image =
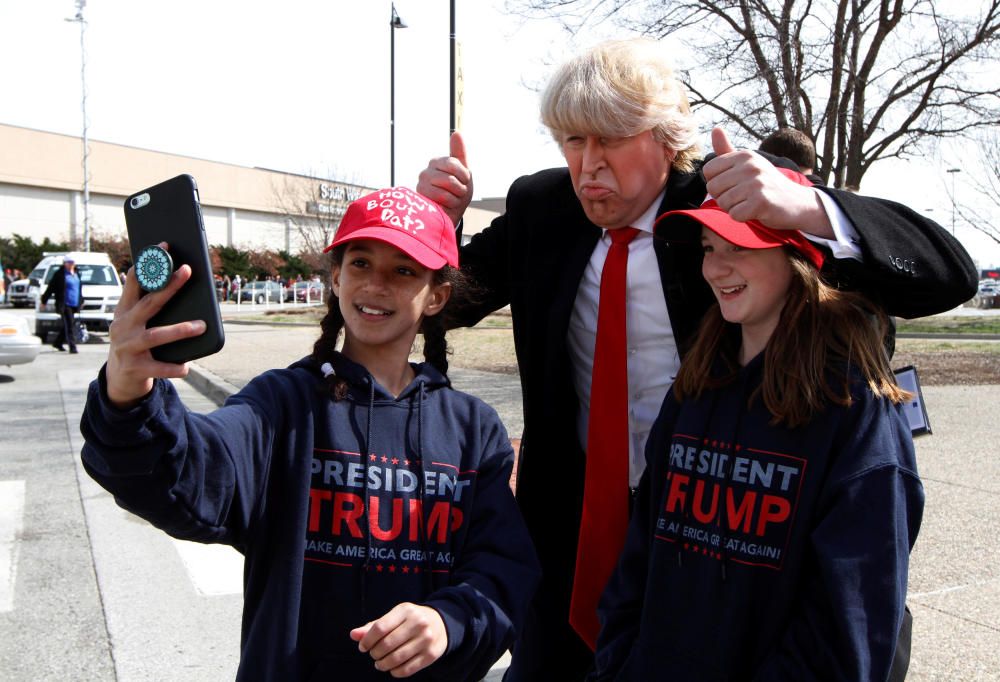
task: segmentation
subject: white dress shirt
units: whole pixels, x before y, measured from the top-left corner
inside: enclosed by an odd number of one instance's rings
[[[645,466],[644,449],[648,434],[677,371],[680,361],[668,313],[653,243],[653,225],[665,194],[661,193],[639,220],[631,225],[640,231],[629,245],[626,285],[626,319],[629,409],[629,485],[637,486]],[[573,369],[575,388],[580,400],[577,428],[581,444],[586,450],[591,381],[598,315],[601,273],[611,242],[606,229],[595,248],[579,285],[568,331],[568,343]]]
[[[626,288],[626,319],[629,410],[629,486],[636,487],[645,468],[644,450],[650,430],[679,367],[680,359],[670,321],[653,244],[653,227],[665,190],[633,225],[640,232],[629,245]],[[573,368],[574,386],[580,401],[577,425],[579,440],[586,452],[590,396],[597,323],[601,274],[611,242],[606,229],[594,250],[579,285],[568,329],[567,340]],[[817,190],[834,230],[837,240],[828,240],[803,233],[813,241],[829,247],[835,257],[861,259],[857,233],[836,203],[822,192]]]

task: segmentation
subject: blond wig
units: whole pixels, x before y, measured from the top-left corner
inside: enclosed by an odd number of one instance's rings
[[[566,62],[552,78],[542,96],[541,118],[559,144],[561,135],[566,133],[612,137],[629,137],[651,130],[656,140],[677,153],[671,166],[679,172],[690,172],[700,153],[696,141],[697,131],[684,88],[675,73],[663,44],[647,39],[605,41]]]

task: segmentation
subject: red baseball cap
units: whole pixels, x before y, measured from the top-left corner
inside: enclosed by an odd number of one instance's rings
[[[786,245],[790,246],[807,258],[817,269],[821,269],[824,261],[824,254],[797,230],[784,230],[770,228],[756,221],[739,222],[734,219],[709,196],[698,209],[679,210],[667,212],[657,219],[657,225],[662,221],[672,216],[686,216],[715,232],[724,239],[738,246],[750,249],[763,249],[774,248]],[[813,186],[802,174],[784,168],[777,168],[781,173],[798,184]]]
[[[436,270],[447,264],[453,267],[460,267],[454,225],[438,204],[404,187],[394,187],[376,191],[357,199],[350,204],[338,228],[333,241],[324,252],[349,241],[364,239],[373,239],[392,245],[404,252],[425,267]]]

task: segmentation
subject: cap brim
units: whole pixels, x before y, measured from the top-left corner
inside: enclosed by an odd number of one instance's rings
[[[765,234],[759,233],[746,223],[736,221],[723,210],[714,208],[703,208],[699,209],[680,210],[667,213],[657,220],[658,224],[666,218],[673,216],[684,216],[713,231],[726,240],[741,247],[753,249],[772,248],[784,245],[785,241],[768,239]]]
[[[655,226],[660,228],[667,218],[680,217],[711,230],[727,241],[743,248],[756,249],[768,249],[788,245],[795,249],[809,260],[817,269],[821,269],[825,260],[824,254],[806,238],[795,233],[799,238],[756,224],[760,229],[756,229],[753,221],[746,223],[737,221],[722,209],[714,207],[703,207],[698,209],[677,210],[666,213],[656,220]],[[700,233],[678,231],[678,235],[663,235],[667,240],[693,244],[700,242]],[[672,231],[669,226],[656,234]]]
[[[438,270],[448,263],[445,258],[418,240],[397,229],[378,226],[371,226],[358,229],[351,232],[343,238],[337,238],[323,251],[325,252],[345,243],[362,239],[371,239],[386,243],[401,250],[423,266],[432,270]]]

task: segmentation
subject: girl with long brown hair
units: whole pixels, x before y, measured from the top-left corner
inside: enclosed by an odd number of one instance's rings
[[[718,302],[707,313],[654,426],[646,450],[647,470],[640,487],[623,554],[601,602],[602,627],[592,680],[774,680],[885,680],[890,670],[904,608],[909,553],[919,530],[924,500],[908,426],[899,406],[909,396],[894,383],[882,341],[886,316],[860,296],[830,288],[820,276],[824,254],[795,231],[773,230],[756,223],[738,223],[710,199],[699,209],[669,213],[662,230],[699,228],[704,255],[702,273]]]

